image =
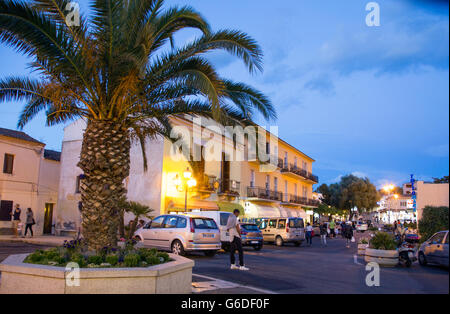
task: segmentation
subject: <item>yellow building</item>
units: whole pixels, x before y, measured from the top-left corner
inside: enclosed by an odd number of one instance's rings
[[[132,145],[130,153],[130,174],[125,183],[128,192],[127,199],[147,205],[154,210],[153,215],[176,212],[211,210],[221,210],[230,211],[237,208],[248,217],[300,216],[306,218],[308,209],[316,206],[318,201],[312,199],[313,185],[318,182],[318,178],[312,174],[313,159],[295,148],[264,130],[264,136],[258,135],[258,140],[268,141],[259,146],[258,158],[252,158],[253,137],[249,136],[238,136],[233,128],[229,129],[212,120],[185,115],[170,119],[175,129],[173,141],[160,137],[147,140],[145,153],[148,161],[148,170],[144,172],[141,147],[137,142]],[[80,120],[65,128],[65,133],[62,149],[62,164],[58,208],[58,221],[79,223],[79,191],[77,187],[82,172],[77,166],[85,123]],[[262,162],[259,153],[264,151],[272,156],[271,162]]]

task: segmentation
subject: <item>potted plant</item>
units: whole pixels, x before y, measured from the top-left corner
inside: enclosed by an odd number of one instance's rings
[[[365,251],[365,261],[368,263],[373,262],[377,263],[381,266],[390,267],[397,266],[398,262],[399,255],[397,249],[397,244],[392,235],[385,232],[377,232],[374,236],[370,241],[369,246]]]
[[[358,244],[358,255],[362,256],[366,255],[365,254],[366,249],[369,247],[369,240],[366,238],[361,238]]]

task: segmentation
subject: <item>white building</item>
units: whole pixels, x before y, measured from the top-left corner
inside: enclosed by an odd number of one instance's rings
[[[27,208],[33,209],[36,224],[33,228],[36,235],[45,234],[51,234],[54,221],[54,209],[56,209],[57,198],[60,167],[60,153],[49,150],[45,150],[45,144],[38,141],[23,132],[0,128],[0,165],[3,167],[0,170],[0,234],[12,234],[11,216],[11,212],[15,205],[19,204],[22,210],[21,219],[24,223],[26,216],[25,212]]]

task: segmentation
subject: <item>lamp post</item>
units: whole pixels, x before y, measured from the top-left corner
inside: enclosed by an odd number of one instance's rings
[[[183,179],[185,180],[180,179],[178,173],[176,176],[175,180],[175,184],[177,188],[181,187],[184,188],[185,194],[185,204],[184,208],[186,213],[187,211],[187,197],[189,188],[195,187],[197,185],[197,181],[192,177],[192,173],[188,167],[183,173]]]
[[[391,199],[393,195],[395,199],[398,199],[399,196],[396,194],[392,195],[393,190],[394,192],[395,186],[392,184],[390,184],[383,187],[383,190],[388,193],[387,198],[388,202],[389,218],[389,223],[391,223]]]

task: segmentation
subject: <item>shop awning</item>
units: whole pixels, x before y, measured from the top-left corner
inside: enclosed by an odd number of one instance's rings
[[[264,218],[281,217],[279,208],[274,206],[257,204],[251,202],[247,202],[246,205],[245,210],[245,214],[246,218]]]
[[[225,202],[218,202],[217,204],[220,211],[231,212],[232,212],[236,209],[238,209],[241,213],[242,215],[244,212],[244,207],[241,205],[237,203]]]

